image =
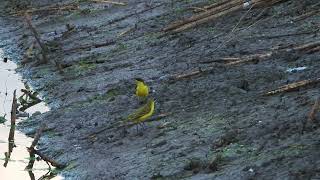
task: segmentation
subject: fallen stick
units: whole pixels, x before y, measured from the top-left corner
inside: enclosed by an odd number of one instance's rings
[[[300,21],[312,16],[317,14],[320,13],[320,10],[318,9],[316,10],[310,11],[306,13],[301,15],[294,18],[293,19],[294,22]]]
[[[296,36],[311,34],[315,34],[320,31],[319,30],[318,28],[317,30],[307,31],[298,32],[285,34],[274,35],[266,36],[268,35],[256,36],[251,36],[245,39],[263,39],[261,38],[268,39],[272,39],[285,37]]]
[[[23,95],[22,95],[18,98],[21,106],[23,106],[19,108],[19,111],[24,111],[30,107],[31,107],[41,102],[41,99],[38,98],[36,94],[38,93],[33,93],[29,90],[25,89],[21,89],[21,92],[23,92]],[[29,99],[29,97],[32,101],[30,103]],[[26,97],[25,98],[25,99],[22,98]]]
[[[225,3],[214,6],[214,8],[204,12],[197,15],[191,16],[190,18],[180,21],[175,22],[163,29],[164,33],[169,31],[172,33],[177,33],[185,30],[194,27],[212,20],[222,16],[241,9],[245,9],[251,6],[252,7],[256,8],[257,7],[262,7],[272,5],[276,3],[278,3],[282,1],[287,1],[285,0],[252,0],[247,2],[243,2],[243,0],[234,0],[230,1],[226,1]]]
[[[46,124],[42,124],[36,133],[34,137],[34,139],[30,147],[31,148],[35,148],[38,143],[38,141],[39,141],[43,131],[47,126]]]
[[[227,66],[231,66],[245,63],[258,61],[263,60],[265,60],[280,52],[304,51],[306,53],[310,53],[318,51],[320,51],[320,41],[315,41],[317,42],[312,42],[300,45],[292,46],[291,47],[279,48],[273,49],[265,53],[261,54],[256,54],[239,57],[227,57],[210,60],[203,61],[198,63],[206,64],[218,62],[217,63],[221,62],[224,63],[223,67]],[[173,75],[171,79],[176,80],[188,78],[199,75],[199,74],[206,73],[212,71],[214,67],[210,67],[204,70],[200,69],[199,69],[183,74]]]
[[[19,111],[23,111],[23,112],[27,109],[41,102],[41,100],[36,100],[34,101],[30,102],[32,103],[28,103],[20,108],[19,107]]]
[[[312,49],[320,46],[320,40],[318,41],[308,43],[293,47],[294,48],[287,48],[286,51],[294,50],[297,51],[305,51],[310,50]]]
[[[41,63],[40,61],[41,65],[43,63],[47,63],[48,61],[47,54],[48,50],[47,48],[42,42],[40,38],[40,35],[39,34],[32,24],[30,15],[27,13],[25,13],[25,19],[29,28],[33,34],[34,38],[35,36],[36,41],[40,47],[42,51],[42,53],[43,59]]]
[[[274,90],[269,91],[263,94],[266,96],[274,95],[280,93],[284,92],[293,91],[305,86],[318,83],[320,82],[320,78],[316,78],[318,79],[308,80],[304,80],[296,82],[282,86]]]
[[[267,52],[269,53],[261,54],[256,54],[248,56],[243,57],[240,59],[239,60],[227,63],[225,64],[228,65],[235,65],[248,62],[252,62],[253,61],[265,59],[271,57],[273,53],[271,52]]]
[[[314,122],[316,119],[316,114],[319,110],[320,106],[320,98],[318,97],[315,102],[308,116],[309,121]]]
[[[49,169],[49,171],[45,174],[41,176],[38,180],[48,180],[52,179],[57,176],[57,174]]]
[[[203,64],[218,63],[226,63],[233,62],[241,60],[241,58],[239,57],[225,57],[221,58],[218,58],[206,60],[200,61],[199,63]]]
[[[28,152],[30,153],[30,156],[34,157],[35,153],[37,155],[43,160],[49,163],[53,166],[59,169],[62,169],[67,166],[59,163],[44,155],[44,154],[37,150],[35,148],[38,143],[39,140],[42,134],[42,133],[47,126],[45,125],[47,124],[42,124],[38,130],[30,147],[27,147]],[[29,167],[29,163],[27,167],[32,169],[33,165]]]
[[[35,154],[35,153],[31,151],[27,151],[29,152],[29,160],[28,164],[25,168],[25,171],[26,169],[29,173],[30,178],[32,179],[33,176],[34,178],[34,174],[32,173],[32,169],[34,165],[36,159]]]
[[[198,75],[212,72],[216,67],[217,69],[217,66],[212,66],[210,67],[209,67],[205,69],[198,68],[197,70],[194,70],[190,72],[184,74],[180,74],[174,75],[168,79],[170,80],[168,81],[174,82],[178,80],[190,78]]]
[[[37,65],[42,64],[48,63],[49,61],[47,57],[47,55],[49,51],[48,49],[42,42],[39,34],[35,28],[32,24],[30,15],[27,13],[25,13],[25,19],[27,23],[29,28],[33,34],[36,40],[36,41],[39,45],[40,46],[43,58],[41,62],[40,60],[37,64]],[[63,72],[61,64],[56,60],[58,59],[54,59],[55,66],[56,66],[59,71],[60,74],[64,73]]]
[[[244,2],[241,0],[235,0],[231,1],[227,1],[224,3],[220,5],[216,6],[216,8],[212,9],[191,17],[187,19],[179,21],[173,23],[167,27],[162,30],[166,32],[169,31],[170,31],[187,24],[206,18],[215,14],[217,14],[232,8],[238,6],[242,4]]]
[[[261,54],[256,54],[240,57],[231,57],[221,58],[227,61],[229,60],[230,62],[224,63],[227,65],[235,65],[250,62],[258,60],[264,60],[272,56],[277,53],[282,52],[300,51],[304,51],[307,53],[316,52],[314,51],[319,51],[320,45],[320,41],[316,41],[314,42],[310,42],[305,44],[293,46],[294,47],[289,47],[277,49],[272,50],[274,51],[269,51],[265,53]],[[210,61],[207,61],[207,63],[210,63]]]
[[[314,53],[320,51],[320,46],[318,47],[316,47],[311,49],[306,52],[308,53]]]
[[[28,148],[27,149],[29,153],[29,160],[28,164],[25,168],[25,170],[29,170],[27,171],[32,173],[29,173],[29,176],[34,176],[32,172],[32,169],[34,165],[35,161],[35,155],[34,151],[28,149],[34,149],[38,142],[43,131],[46,127],[46,125],[44,124],[42,124],[36,133],[36,134],[32,143],[30,147]]]
[[[26,95],[30,97],[31,99],[36,100],[40,100],[41,101],[36,95],[29,90],[25,89],[21,89],[21,93],[22,92]]]
[[[118,37],[120,37],[130,32],[136,28],[137,27],[132,27],[118,34]]]
[[[44,154],[39,151],[35,149],[28,149],[28,151],[30,151],[37,155],[43,160],[49,163],[53,166],[59,169],[62,169],[66,167],[66,165],[65,164],[61,164],[44,155]]]
[[[201,69],[198,69],[184,74],[179,74],[174,77],[175,80],[188,78],[194,76],[201,74],[202,70],[201,72]]]
[[[11,156],[12,151],[15,146],[14,139],[15,134],[16,120],[17,101],[16,94],[16,90],[14,90],[13,94],[13,98],[11,110],[11,124],[8,139],[8,152],[5,153],[5,160],[4,167],[6,167],[8,163]]]
[[[200,11],[205,12],[208,10],[203,8],[197,7],[191,7],[189,8],[195,12],[202,12]]]
[[[104,0],[91,0],[91,2],[100,3],[107,3],[111,4],[120,5],[124,6],[128,4],[125,3],[112,1]]]

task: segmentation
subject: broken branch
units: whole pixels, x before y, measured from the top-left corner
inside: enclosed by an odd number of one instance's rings
[[[43,130],[47,127],[46,124],[42,124],[36,133],[33,141],[30,147],[31,148],[35,148],[38,143],[39,140],[42,134]]]
[[[49,53],[48,49],[42,42],[39,34],[35,28],[32,24],[30,15],[26,12],[25,14],[25,18],[29,28],[33,34],[42,51],[42,55],[43,57],[42,61],[38,62],[38,64],[44,64],[49,62],[47,57],[48,51]],[[61,74],[63,73],[62,67],[60,63],[56,60],[58,59],[54,59],[55,66],[56,66]]]
[[[320,82],[320,78],[316,78],[318,79],[310,80],[304,80],[296,82],[282,86],[274,90],[270,91],[269,91],[266,93],[263,94],[267,96],[273,95],[284,92],[293,91],[305,86],[318,83]]]
[[[290,47],[271,49],[270,51],[260,54],[256,54],[248,55],[240,57],[229,57],[219,58],[211,60],[206,60],[201,62],[199,62],[203,64],[216,63],[222,62],[223,63],[223,67],[241,64],[244,63],[253,62],[257,62],[261,60],[271,59],[272,56],[278,53],[285,53],[297,51],[297,52],[310,53],[318,51],[320,51],[320,41],[316,41],[314,42],[310,42],[305,44],[292,46]],[[204,70],[199,68],[199,69],[183,74],[173,75],[171,79],[176,80],[188,78],[199,75],[203,73],[211,72],[214,68],[215,67],[210,67]]]
[[[231,62],[225,64],[227,65],[235,65],[243,63],[250,62],[258,60],[260,60],[268,58],[272,56],[272,52],[267,52],[269,53],[261,54],[256,54],[242,57],[241,59]]]
[[[99,3],[107,3],[111,4],[120,5],[124,6],[128,4],[125,3],[112,1],[104,0],[91,0],[92,2]]]
[[[252,7],[262,7],[272,5],[274,4],[286,0],[254,0],[246,2],[242,0],[233,0],[231,1],[225,1],[213,4],[214,5],[208,6],[211,8],[206,11],[196,15],[190,17],[190,18],[180,21],[175,22],[163,29],[164,32],[168,32],[170,31],[173,33],[177,33],[185,30],[194,27],[212,20],[235,11],[242,9],[246,9],[251,6]]]
[[[44,154],[37,150],[35,148],[38,143],[39,140],[42,134],[42,133],[47,126],[45,125],[47,124],[42,124],[38,130],[30,147],[27,147],[27,149],[30,155],[30,157],[35,157],[35,153],[37,155],[43,160],[49,163],[53,166],[59,169],[66,167],[66,165],[62,164],[59,163],[44,155]],[[32,164],[31,159],[27,167],[25,168],[32,169],[34,161]]]
[[[210,60],[207,60],[200,63],[206,64],[214,62],[222,62],[229,66],[231,65],[235,65],[244,63],[253,62],[255,61],[264,60],[271,57],[272,56],[277,53],[285,52],[300,51],[300,52],[303,51],[306,53],[310,53],[315,52],[320,50],[320,41],[314,41],[316,42],[311,42],[304,44],[300,45],[296,45],[288,48],[288,47],[285,48],[273,49],[270,51],[266,52],[262,54],[255,54],[239,57],[228,57]]]
[[[48,50],[47,48],[42,42],[39,34],[32,24],[30,15],[26,12],[25,15],[25,19],[29,28],[33,34],[34,38],[35,36],[36,41],[40,47],[42,51],[43,60],[39,63],[47,63],[48,61],[47,54]]]
[[[303,20],[309,17],[317,14],[320,13],[320,10],[318,9],[316,10],[310,11],[306,13],[301,15],[294,18],[293,21],[295,21],[295,22]]]
[[[38,94],[36,92],[32,93],[30,90],[22,89],[21,90],[24,94],[19,97],[19,100],[22,107],[19,108],[20,111],[24,111],[30,107],[31,107],[41,102],[41,98],[40,100],[36,95]],[[30,101],[29,102],[29,97],[32,100]],[[23,100],[24,96],[26,96],[25,99],[24,98]]]
[[[183,74],[179,74],[174,77],[174,79],[177,79],[175,80],[179,79],[183,79],[198,75],[202,72],[200,68],[198,69],[188,73]]]
[[[66,167],[66,165],[65,164],[61,164],[44,155],[44,154],[37,150],[32,148],[30,149],[28,148],[29,153],[30,151],[37,155],[43,160],[50,163],[53,166],[59,169],[62,169]]]

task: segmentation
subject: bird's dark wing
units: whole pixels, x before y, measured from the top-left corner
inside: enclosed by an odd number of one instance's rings
[[[152,100],[149,100],[145,105],[141,107],[131,114],[129,115],[127,119],[130,120],[134,120],[145,115],[151,111],[151,106]]]

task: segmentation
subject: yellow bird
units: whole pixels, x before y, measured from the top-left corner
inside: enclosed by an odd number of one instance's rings
[[[127,121],[131,121],[136,124],[142,123],[143,122],[149,118],[153,115],[155,106],[155,102],[153,98],[150,98],[145,105],[144,105],[128,116]]]
[[[139,78],[134,79],[136,80],[136,95],[139,97],[147,97],[149,94],[149,88],[146,83],[145,83],[143,79]]]

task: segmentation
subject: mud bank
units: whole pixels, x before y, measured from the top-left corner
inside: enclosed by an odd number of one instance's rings
[[[41,145],[45,153],[64,163],[70,163],[73,167],[61,172],[68,179],[254,179],[320,179],[319,125],[315,122],[308,121],[308,115],[319,94],[319,84],[315,83],[287,92],[264,96],[265,93],[287,84],[319,78],[319,35],[320,17],[317,11],[320,5],[316,0],[300,1],[296,0],[286,1],[269,7],[255,8],[230,13],[213,21],[173,35],[164,35],[161,29],[176,21],[193,15],[192,7],[201,7],[214,1],[160,1],[129,1],[125,6],[112,4],[97,4],[87,1],[73,2],[79,5],[79,9],[64,11],[43,11],[32,14],[32,22],[48,49],[49,62],[39,65],[35,63],[40,56],[40,48],[36,46],[33,51],[32,61],[21,66],[21,72],[43,96],[52,110],[19,125],[22,130],[31,132],[45,121],[52,130],[44,133],[45,140]],[[140,135],[136,134],[135,128],[131,128],[126,136],[114,124],[140,105],[133,94],[135,77],[143,77],[155,91],[152,95],[156,100],[156,115],[165,114],[168,115],[156,121],[148,123],[148,128]],[[23,20],[23,16],[17,16],[16,21],[20,24],[14,34],[21,49],[25,53],[34,41],[34,37]],[[13,14],[25,7],[37,9],[54,5],[66,8],[72,1],[57,2],[38,0],[21,6],[18,0],[5,7]],[[308,43],[316,43],[313,51],[293,50]],[[231,58],[245,59],[251,56],[256,57],[243,63],[228,63]],[[59,72],[56,61],[60,66],[64,73]],[[106,127],[107,130],[97,133],[101,129]],[[308,12],[317,12],[307,16]],[[320,120],[317,113],[315,118]],[[260,55],[267,55],[260,59]]]

